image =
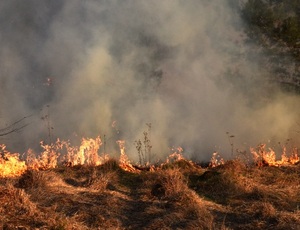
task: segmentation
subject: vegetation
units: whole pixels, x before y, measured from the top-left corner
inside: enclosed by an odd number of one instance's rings
[[[268,57],[268,63],[274,71],[275,79],[272,80],[280,83],[286,89],[300,91],[300,71],[299,67],[300,61],[300,3],[296,0],[287,1],[281,0],[247,0],[242,8],[242,17],[244,20],[247,27],[246,32],[250,39],[265,49],[265,56]]]
[[[275,41],[282,42],[288,47],[293,48],[299,48],[300,36],[300,6],[299,1],[295,0],[288,1],[280,0],[248,0],[244,6],[243,13],[243,17],[248,24],[250,29],[249,34],[253,37],[258,36],[262,34]],[[300,53],[295,51],[294,55],[299,58]]]
[[[143,165],[144,166],[148,163],[150,162],[151,163],[153,159],[151,158],[153,157],[151,151],[152,147],[150,138],[151,130],[151,123],[147,123],[146,125],[148,126],[148,131],[144,131],[143,134],[144,136],[143,145],[142,142],[140,139],[136,141],[135,142],[135,146],[138,153],[139,161],[139,165]]]
[[[45,170],[33,170],[29,169],[19,177],[9,178],[1,178],[0,183],[0,224],[3,229],[146,229],[297,229],[300,225],[300,182],[299,178],[300,170],[300,165],[295,165],[276,167],[272,166],[258,167],[254,165],[247,165],[239,160],[232,160],[215,167],[204,168],[192,162],[182,159],[154,167],[149,171],[142,171],[128,172],[118,165],[118,161],[111,159],[104,164],[97,166],[79,165],[71,167],[62,166]]]
[[[292,229],[300,229],[300,165],[298,150],[294,149],[289,159],[284,152],[282,161],[277,162],[273,150],[267,152],[263,143],[251,151],[255,160],[251,162],[235,158],[226,162],[215,152],[210,163],[201,165],[183,158],[180,150],[170,155],[166,162],[159,165],[149,164],[153,161],[152,144],[150,140],[151,124],[147,124],[148,130],[143,133],[143,138],[135,142],[139,160],[138,165],[131,165],[125,153],[124,141],[118,141],[121,154],[120,160],[112,159],[105,155],[99,158],[98,149],[102,143],[99,137],[95,139],[83,139],[80,147],[74,147],[68,142],[58,140],[52,144],[51,126],[49,122],[49,112],[42,118],[46,123],[49,139],[49,145],[41,143],[43,151],[38,158],[34,152],[28,151],[26,161],[21,161],[18,155],[9,153],[4,145],[0,145],[0,229],[158,229]],[[247,26],[247,33],[252,42],[254,41],[265,49],[270,62],[274,64],[279,82],[300,89],[299,65],[300,59],[300,5],[298,0],[285,1],[281,0],[247,0],[242,7],[242,16]],[[25,127],[24,118],[0,130],[0,137],[20,130]],[[234,148],[234,136],[227,133],[232,157]],[[285,66],[284,60],[293,60],[296,64],[292,71],[288,70],[290,66]],[[163,74],[159,71],[152,74],[159,80]]]

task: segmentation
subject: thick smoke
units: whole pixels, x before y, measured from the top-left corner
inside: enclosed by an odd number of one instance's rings
[[[0,4],[0,45],[1,123],[3,127],[25,116],[33,115],[25,120],[30,124],[20,132],[2,141],[9,144],[9,148],[21,152],[38,144],[40,140],[52,141],[57,137],[64,139],[77,139],[84,137],[105,136],[107,148],[114,153],[117,139],[126,139],[128,153],[132,159],[137,159],[134,141],[143,138],[143,132],[148,130],[147,124],[151,123],[150,139],[153,146],[152,152],[161,157],[170,152],[169,147],[182,146],[187,156],[203,160],[209,159],[213,151],[219,151],[225,156],[230,156],[230,145],[227,135],[234,135],[235,148],[247,149],[261,142],[269,142],[274,145],[279,141],[284,141],[293,135],[298,116],[298,97],[284,94],[267,80],[273,73],[265,67],[265,58],[259,48],[248,42],[243,31],[243,25],[238,13],[238,5],[233,5],[231,1],[218,0],[208,1],[195,1],[165,0],[161,1],[105,0],[60,0],[52,1],[30,0],[25,1],[11,0],[3,0]]]

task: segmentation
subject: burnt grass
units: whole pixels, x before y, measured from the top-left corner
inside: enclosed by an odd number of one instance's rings
[[[296,165],[276,167],[258,167],[254,165],[247,165],[238,160],[227,161],[224,165],[212,168],[200,166],[184,160],[166,164],[151,171],[140,168],[135,172],[126,172],[119,166],[117,161],[111,160],[105,164],[97,167],[89,166],[59,167],[54,169],[35,171],[29,170],[17,178],[6,178],[0,179],[0,223],[1,229],[300,229],[300,166]]]

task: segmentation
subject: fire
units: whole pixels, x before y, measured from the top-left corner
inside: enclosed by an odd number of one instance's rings
[[[22,175],[27,169],[36,170],[42,170],[54,168],[61,166],[68,166],[83,165],[96,166],[104,164],[109,158],[108,154],[99,155],[99,150],[102,145],[102,142],[100,136],[93,138],[82,138],[80,146],[72,146],[69,141],[63,141],[57,138],[56,142],[49,144],[45,144],[42,140],[40,143],[42,149],[41,153],[37,154],[31,149],[28,149],[25,154],[26,158],[25,160],[21,160],[18,153],[11,153],[7,151],[5,145],[0,145],[0,177],[13,177]],[[293,148],[288,156],[286,147],[282,147],[282,154],[280,160],[276,160],[276,156],[275,152],[272,148],[266,149],[266,144],[261,144],[256,148],[250,148],[250,151],[253,157],[254,162],[259,166],[272,166],[291,165],[298,164],[300,161],[299,153],[297,148]],[[119,146],[120,151],[119,166],[126,171],[133,172],[139,172],[144,169],[131,164],[125,150],[125,140],[118,140],[117,143]],[[172,149],[172,153],[167,158],[166,163],[176,162],[182,160],[186,160],[183,156],[183,149],[179,147]],[[224,164],[224,160],[216,151],[212,156],[209,166],[214,167]],[[147,170],[154,170],[155,166],[147,162]]]
[[[160,165],[159,167],[155,168],[154,165],[150,165],[150,171],[154,171],[160,168],[164,168],[164,166],[168,166],[168,164],[172,164],[176,163],[185,162],[184,165],[188,165],[190,167],[198,168],[198,165],[194,162],[191,160],[186,159],[183,155],[183,148],[179,146],[180,147],[172,148],[171,149],[172,153],[167,157],[166,161],[161,164]],[[180,165],[179,163],[178,166]]]
[[[108,157],[107,155],[99,156],[98,152],[102,144],[100,137],[99,136],[94,139],[92,138],[82,138],[80,147],[72,146],[69,141],[61,141],[59,138],[55,143],[48,145],[43,142],[39,142],[44,151],[36,159],[35,155],[30,148],[27,152],[27,157],[26,161],[28,165],[31,169],[45,169],[54,168],[60,165],[72,166],[79,165],[88,165],[95,166],[100,165],[107,161]]]
[[[169,155],[166,161],[166,163],[169,163],[182,160],[186,160],[185,159],[182,154],[183,150],[183,148],[182,147],[178,147],[176,148],[172,148],[171,150],[173,153]]]
[[[87,138],[82,138],[81,146],[80,147],[78,153],[80,164],[82,165],[86,163],[88,165],[99,165],[103,163],[99,156],[98,155],[98,151],[100,147],[102,144],[100,137],[99,136],[94,139],[90,138],[86,139]]]
[[[13,154],[7,151],[5,145],[0,145],[0,154],[1,152],[0,161],[0,177],[9,177],[18,176],[25,172],[27,169],[36,170],[42,170],[54,168],[58,167],[60,165],[72,166],[77,165],[90,165],[94,166],[102,164],[109,159],[107,155],[99,156],[98,151],[102,143],[99,136],[94,139],[90,138],[82,138],[80,147],[74,147],[70,145],[69,141],[62,141],[58,138],[56,142],[49,145],[44,143],[42,140],[40,143],[41,147],[43,150],[38,156],[32,149],[28,149],[26,153],[26,160],[22,161],[17,153]]]
[[[265,166],[273,166],[294,165],[299,163],[300,159],[297,148],[293,148],[290,155],[287,154],[287,150],[285,146],[282,146],[282,150],[281,159],[279,160],[276,159],[276,155],[275,151],[271,148],[266,149],[266,144],[260,144],[255,148],[250,147],[250,152],[252,155],[253,160],[256,165],[260,167]],[[220,157],[220,155],[216,152],[215,151],[212,155],[209,165],[209,167],[215,167],[221,165],[225,163],[224,159]]]
[[[50,144],[46,144],[42,141],[39,143],[42,149],[42,153],[36,154],[32,149],[28,149],[26,153],[26,160],[21,160],[18,153],[13,154],[7,151],[5,145],[0,145],[0,177],[8,177],[19,176],[28,169],[35,170],[42,170],[55,168],[61,165],[69,166],[82,165],[98,166],[105,163],[110,157],[106,154],[99,156],[98,152],[102,144],[100,136],[94,138],[82,138],[80,147],[71,146],[70,142],[57,139],[56,142]],[[120,148],[120,157],[119,164],[125,171],[137,172],[138,170],[133,167],[128,158],[125,152],[125,141],[117,141]]]
[[[139,171],[135,168],[133,166],[130,162],[125,152],[125,141],[123,140],[118,140],[117,143],[118,144],[120,149],[120,153],[119,166],[126,171],[132,172],[136,172]]]
[[[290,163],[292,164],[296,164],[300,162],[299,153],[298,155],[298,150],[295,146],[295,148],[293,148],[291,155],[289,158]]]
[[[9,152],[6,150],[6,146],[2,144],[3,145],[0,145],[1,154],[0,161],[0,177],[13,177],[18,176],[25,172],[27,168],[24,161],[21,161],[19,158],[19,154],[15,153],[13,154]]]
[[[209,167],[216,167],[225,163],[224,159],[222,158],[221,157],[217,152],[214,152],[212,155],[212,157],[209,164]]]
[[[260,144],[256,149],[252,148],[250,148],[250,152],[251,152],[255,163],[259,166],[269,165],[270,166],[292,165],[299,163],[300,159],[299,158],[298,150],[297,148],[293,148],[291,155],[288,157],[286,153],[286,147],[283,147],[282,152],[281,158],[280,160],[276,160],[276,156],[275,151],[271,148],[269,148],[269,152],[265,150],[266,144]]]

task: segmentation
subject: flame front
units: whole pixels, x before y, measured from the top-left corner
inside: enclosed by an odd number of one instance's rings
[[[24,161],[20,159],[19,154],[13,154],[7,151],[5,145],[0,145],[0,177],[10,177],[19,176],[28,169],[35,170],[44,170],[58,167],[60,165],[70,166],[81,165],[97,166],[102,164],[109,160],[109,156],[106,154],[99,156],[98,152],[102,144],[100,137],[99,136],[94,139],[92,138],[82,138],[81,144],[79,147],[71,146],[69,141],[62,141],[58,138],[56,142],[49,145],[41,141],[40,145],[43,150],[40,154],[36,154],[33,149],[28,149],[26,153],[26,160]],[[125,152],[125,141],[118,141],[121,153],[119,163],[124,170],[131,171],[137,171],[130,162]]]
[[[276,155],[273,149],[269,147],[269,151],[265,151],[266,144],[260,144],[256,149],[252,148],[250,148],[250,152],[251,152],[255,163],[259,166],[263,166],[265,165],[272,166],[291,165],[298,164],[300,160],[299,157],[298,150],[297,148],[293,148],[292,152],[288,158],[286,151],[286,147],[282,147],[282,153],[281,158],[280,160],[276,160]]]
[[[68,166],[82,165],[97,166],[103,164],[110,159],[108,155],[103,153],[100,157],[98,153],[102,143],[102,142],[99,136],[94,139],[92,138],[82,138],[80,147],[72,146],[69,141],[62,141],[58,138],[56,142],[49,145],[43,142],[39,142],[43,150],[40,154],[36,154],[32,149],[28,149],[26,153],[26,160],[21,160],[18,153],[10,153],[4,144],[0,145],[0,177],[14,177],[22,175],[27,169],[36,170],[42,170],[55,168],[61,165]],[[272,166],[291,165],[298,164],[300,160],[297,148],[293,148],[289,156],[285,147],[282,148],[281,160],[276,160],[276,154],[272,148],[266,149],[266,144],[261,144],[254,148],[250,148],[250,151],[253,157],[254,162],[259,166]],[[123,170],[133,172],[139,172],[139,167],[132,165],[125,151],[125,140],[120,140],[116,142],[119,146],[120,152],[119,165]],[[173,153],[167,158],[166,163],[177,162],[175,161],[185,160],[182,154],[183,149],[179,147],[173,150]],[[224,164],[224,161],[216,151],[212,156],[209,166],[214,167]],[[151,168],[150,162],[147,165]]]

